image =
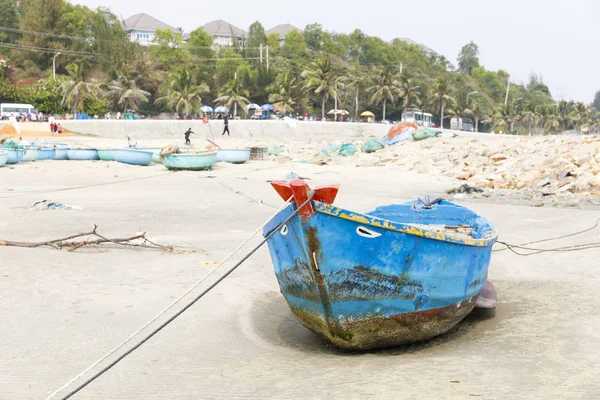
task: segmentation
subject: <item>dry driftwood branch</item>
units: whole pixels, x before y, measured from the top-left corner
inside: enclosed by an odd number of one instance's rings
[[[152,249],[166,251],[173,251],[173,246],[164,246],[153,242],[146,238],[146,232],[128,237],[120,238],[108,238],[98,233],[98,226],[94,225],[93,231],[76,234],[61,238],[48,241],[36,242],[23,242],[4,240],[0,240],[0,246],[7,246],[27,248],[49,247],[58,250],[66,250],[73,252],[84,247],[91,247],[98,248],[99,245],[108,244],[112,244],[125,247],[142,248]]]

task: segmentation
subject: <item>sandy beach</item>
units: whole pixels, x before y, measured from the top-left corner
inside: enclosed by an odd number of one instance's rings
[[[498,228],[501,240],[515,244],[568,234],[590,228],[600,216],[599,187],[594,185],[600,163],[598,139],[561,136],[531,138],[447,134],[441,137],[397,145],[372,154],[359,153],[349,158],[325,155],[322,150],[332,139],[241,138],[217,138],[222,147],[283,146],[281,154],[241,165],[219,164],[210,172],[169,172],[161,165],[138,167],[111,162],[44,161],[0,167],[0,240],[41,241],[89,230],[95,223],[106,236],[121,237],[145,231],[154,242],[181,247],[175,254],[152,250],[88,249],[72,253],[57,250],[0,247],[2,305],[0,335],[0,399],[42,399],[120,343],[201,278],[275,212],[283,202],[266,181],[285,178],[291,172],[310,179],[310,185],[341,183],[337,205],[364,213],[380,205],[409,201],[425,194],[442,196],[467,206],[488,218]],[[414,345],[360,353],[341,352],[322,341],[295,320],[280,293],[266,246],[186,313],[74,398],[89,399],[288,399],[297,398],[510,399],[589,399],[599,397],[600,352],[594,350],[600,338],[598,249],[520,257],[506,250],[493,253],[489,278],[497,287],[499,304],[494,319],[472,314],[448,334]],[[93,147],[125,146],[125,139],[75,136],[59,138],[63,142]],[[600,241],[599,227],[584,234],[541,244],[545,248]],[[51,200],[82,208],[78,210],[33,210],[29,207],[38,200]],[[183,135],[137,141],[142,148],[182,142]],[[481,193],[449,195],[445,192],[465,184],[481,188]],[[261,239],[256,236],[239,256],[222,267],[223,272]],[[367,139],[341,138],[336,142],[362,144]],[[191,294],[190,299],[214,281],[212,277]],[[191,138],[199,148],[208,143],[201,136]]]

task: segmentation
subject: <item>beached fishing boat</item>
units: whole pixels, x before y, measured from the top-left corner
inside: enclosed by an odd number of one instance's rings
[[[67,160],[68,158],[67,153],[68,145],[64,144],[55,144],[55,149],[54,160]]]
[[[171,154],[162,156],[162,161],[166,168],[170,170],[190,170],[195,171],[204,170],[208,170],[212,168],[216,162],[216,151],[204,151],[202,152],[193,153],[191,152],[187,153]]]
[[[162,149],[163,148],[140,148],[137,150],[140,150],[150,152],[153,154],[152,158],[152,162],[158,163],[162,163],[162,161],[160,157],[160,153]]]
[[[248,148],[244,149],[217,149],[217,157],[216,162],[227,162],[237,164],[241,164],[247,162],[250,158],[250,154],[251,150]]]
[[[98,156],[100,160],[105,161],[115,161],[114,149],[98,149]]]
[[[39,148],[38,151],[38,160],[53,160],[55,156],[55,149],[53,148],[49,148],[45,147],[43,148]]]
[[[67,156],[69,160],[85,161],[94,160],[99,160],[98,153],[97,149],[89,149],[67,149]]]
[[[7,164],[8,158],[8,151],[1,149],[0,150],[0,167],[2,167]]]
[[[153,152],[130,148],[126,148],[122,149],[114,149],[114,157],[117,162],[133,165],[144,166],[148,166],[152,161],[152,153]]]
[[[39,152],[37,148],[35,147],[26,147],[23,156],[20,161],[23,162],[30,162],[38,160]]]
[[[8,151],[7,152],[8,157],[7,160],[7,164],[16,164],[20,162],[24,154],[24,149],[16,149],[6,148],[2,150]]]
[[[468,209],[444,200],[419,200],[404,204],[384,206],[365,214],[349,211],[332,205],[338,190],[338,185],[316,189],[311,201],[267,241],[281,291],[293,313],[304,326],[342,348],[359,350],[396,345],[425,340],[449,331],[477,306],[494,309],[496,303],[494,286],[486,282],[492,247],[498,234],[487,220]],[[302,179],[289,182],[273,182],[273,186],[284,199],[293,198],[294,203],[282,210],[263,230],[266,237],[310,198],[310,189]]]

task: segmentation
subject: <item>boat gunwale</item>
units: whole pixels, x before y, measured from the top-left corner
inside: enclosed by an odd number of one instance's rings
[[[451,243],[479,247],[487,247],[491,246],[496,242],[498,235],[495,229],[486,237],[481,239],[469,238],[463,238],[442,232],[424,229],[411,224],[404,224],[364,214],[351,211],[329,204],[324,203],[317,201],[313,201],[315,207],[315,211],[331,216],[382,229],[426,238]]]
[[[162,155],[163,158],[174,156],[184,156],[188,157],[193,156],[216,156],[216,151],[211,151],[213,152],[207,151],[209,152],[197,153],[175,153],[166,155]]]

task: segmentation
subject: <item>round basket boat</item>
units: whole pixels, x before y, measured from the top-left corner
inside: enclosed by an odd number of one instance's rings
[[[126,148],[124,149],[114,149],[114,156],[116,161],[122,163],[133,165],[144,166],[148,166],[152,161],[152,157],[153,153],[149,151],[145,151],[137,149]]]
[[[69,160],[82,161],[99,160],[98,153],[97,149],[67,149],[67,156]]]
[[[55,157],[55,149],[53,148],[41,148],[39,149],[38,150],[38,160],[53,160]]]
[[[245,149],[221,149],[217,150],[217,162],[227,162],[237,164],[241,164],[247,162],[250,158],[251,149],[247,148]]]
[[[8,151],[0,149],[0,167],[1,167],[7,164],[8,160]]]
[[[21,157],[21,162],[29,162],[38,160],[39,152],[37,148],[33,147],[26,147],[22,158]]]
[[[191,171],[210,170],[216,162],[216,152],[212,151],[213,152],[187,153],[166,155],[162,157],[163,165],[170,170],[193,170]]]
[[[100,160],[105,161],[115,161],[114,149],[98,149],[98,156]]]
[[[22,149],[4,149],[4,151],[7,151],[7,164],[16,164],[20,162],[24,154],[24,150]]]

